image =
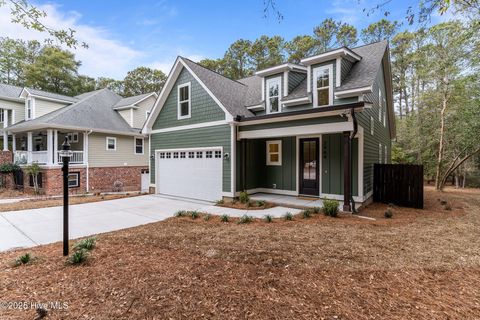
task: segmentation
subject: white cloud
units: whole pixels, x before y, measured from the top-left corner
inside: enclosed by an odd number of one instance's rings
[[[80,68],[80,73],[95,77],[102,76],[116,78],[118,79],[123,78],[127,71],[132,69],[135,60],[142,57],[144,53],[113,39],[111,34],[103,28],[86,25],[79,22],[81,15],[76,12],[71,12],[65,13],[60,11],[59,8],[53,5],[39,5],[39,9],[43,10],[47,13],[47,17],[43,21],[49,27],[56,29],[66,29],[71,28],[76,30],[76,38],[81,42],[86,42],[89,46],[88,50],[84,48],[70,49],[76,54],[76,59],[82,61],[82,65]],[[11,22],[9,6],[0,6],[0,36],[4,37],[17,38],[25,40],[38,40],[43,42],[48,35],[34,30],[29,30],[20,25]]]

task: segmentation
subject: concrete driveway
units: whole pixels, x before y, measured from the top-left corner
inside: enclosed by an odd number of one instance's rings
[[[199,210],[211,206],[211,203],[205,202],[164,197],[156,195],[148,195],[135,197],[74,205],[70,206],[70,239],[127,228],[163,220],[170,217],[178,210]],[[51,207],[47,208],[0,213],[0,251],[22,247],[28,247],[62,241],[63,215],[63,207]]]

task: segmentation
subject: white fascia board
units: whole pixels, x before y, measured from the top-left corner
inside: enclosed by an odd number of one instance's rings
[[[335,92],[335,96],[339,98],[349,97],[353,96],[357,96],[361,94],[374,92],[373,91],[373,86],[364,86],[366,87],[362,87],[348,90],[338,91]]]
[[[98,129],[83,127],[68,126],[60,125],[55,125],[42,123],[33,126],[29,126],[28,128],[19,129],[13,128],[13,130],[9,128],[9,132],[14,133],[18,133],[27,132],[35,130],[41,130],[49,128],[56,129],[60,129],[76,131],[90,131],[100,133],[104,133],[117,135],[143,137],[147,136],[139,132],[137,133],[133,132],[129,132],[110,130]]]
[[[284,64],[272,67],[255,72],[255,75],[263,77],[266,76],[274,74],[281,73],[285,71],[296,70],[294,71],[306,72],[307,68],[303,66],[298,65],[289,63],[285,63],[287,64]]]
[[[353,61],[357,61],[361,60],[361,56],[360,56],[356,54],[352,51],[348,49],[344,48],[340,48],[332,51],[327,52],[314,56],[302,59],[301,63],[305,65],[310,65],[315,64],[334,59],[338,57],[344,57],[348,59]]]
[[[297,104],[311,103],[311,97],[309,94],[308,96],[300,98],[284,101],[283,100],[283,105],[288,106],[299,105]]]
[[[73,104],[81,100],[73,101],[71,101],[59,99],[42,96],[33,94],[29,94],[29,96],[40,100],[45,100],[55,102],[57,102],[69,104]]]
[[[138,109],[139,107],[135,105],[126,105],[128,106],[123,106],[114,108],[112,109],[119,111],[129,109]]]
[[[291,136],[303,135],[320,134],[340,132],[353,130],[353,122],[343,122],[320,124],[300,126],[290,127],[286,127],[269,129],[265,129],[245,131],[238,131],[238,139],[245,139],[268,138]]]
[[[260,103],[262,104],[254,105],[246,107],[249,110],[254,111],[258,111],[265,110],[265,103]]]
[[[0,100],[5,100],[23,103],[25,102],[25,98],[14,98],[12,97],[0,96]],[[2,106],[3,109],[12,109],[7,107],[3,106]]]

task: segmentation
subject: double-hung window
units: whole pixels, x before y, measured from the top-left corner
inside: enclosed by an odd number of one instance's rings
[[[116,138],[114,137],[106,137],[106,150],[116,151]]]
[[[135,154],[139,155],[143,155],[144,151],[144,139],[142,138],[134,138],[135,140]]]
[[[313,85],[314,89],[313,93],[314,107],[333,105],[333,69],[331,65],[319,67],[314,69],[313,74]]]
[[[280,77],[276,78],[267,79],[266,83],[267,95],[266,105],[267,109],[267,113],[275,113],[280,112],[280,104],[281,82],[281,78]]]
[[[33,118],[33,102],[30,98],[26,100],[26,119],[29,120]]]
[[[275,166],[279,166],[282,165],[282,159],[281,155],[282,151],[282,141],[280,140],[273,140],[271,141],[267,141],[266,144],[267,161],[267,165]]]
[[[178,86],[178,119],[183,119],[192,117],[191,116],[191,83],[189,82]]]
[[[4,121],[4,109],[0,109],[0,123],[3,123]]]

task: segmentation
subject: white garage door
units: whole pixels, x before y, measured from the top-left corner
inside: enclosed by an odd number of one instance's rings
[[[212,201],[221,199],[222,195],[222,152],[220,148],[210,148],[206,149],[163,151],[157,152],[157,164],[156,169],[158,193],[188,198]]]

